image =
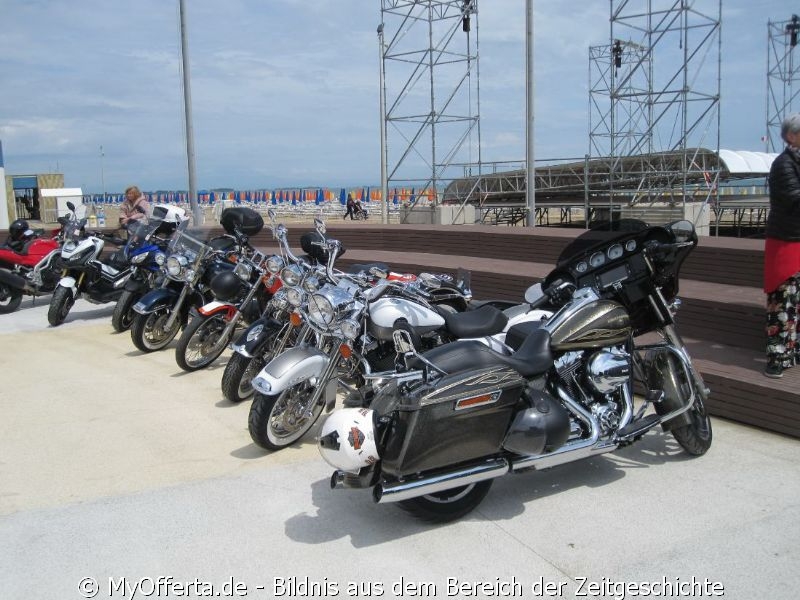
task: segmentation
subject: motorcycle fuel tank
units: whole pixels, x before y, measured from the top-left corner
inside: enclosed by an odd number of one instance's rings
[[[391,340],[394,326],[397,321],[404,320],[420,333],[435,330],[443,326],[445,322],[443,317],[436,312],[418,303],[402,298],[385,297],[371,303],[369,308],[370,324],[370,333],[378,339],[385,340]]]
[[[630,318],[626,310],[619,304],[610,300],[598,299],[583,304],[570,311],[556,317],[551,333],[551,346],[554,351],[560,351],[589,348],[597,348],[622,343],[631,335],[631,327]]]

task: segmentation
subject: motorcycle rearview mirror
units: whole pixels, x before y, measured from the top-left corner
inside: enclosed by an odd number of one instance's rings
[[[70,201],[67,201],[66,205],[69,210],[73,212],[75,212],[76,208],[74,204]]]
[[[314,220],[315,228],[316,230],[319,234],[324,236],[324,235],[326,231],[326,226],[324,221],[318,217],[315,217]]]
[[[527,303],[532,304],[540,301],[544,297],[544,293],[543,288],[541,283],[536,283],[528,288],[525,293],[524,298]]]
[[[269,216],[270,221],[274,223],[276,219],[276,213],[274,209],[270,208],[267,212],[268,218]]]

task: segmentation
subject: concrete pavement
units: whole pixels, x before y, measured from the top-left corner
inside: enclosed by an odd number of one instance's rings
[[[715,442],[706,457],[688,460],[670,436],[651,432],[637,445],[619,452],[542,472],[527,472],[499,479],[477,511],[459,522],[435,528],[413,520],[395,506],[374,505],[367,491],[330,491],[330,472],[310,438],[297,447],[270,454],[252,445],[247,430],[248,405],[230,405],[218,389],[225,358],[208,370],[185,375],[174,362],[174,345],[159,353],[143,354],[134,348],[127,333],[115,335],[110,324],[112,307],[78,302],[65,325],[53,329],[46,323],[47,297],[10,315],[0,315],[0,347],[3,351],[3,381],[0,392],[0,599],[76,599],[89,596],[97,585],[95,598],[232,597],[467,597],[481,590],[484,597],[562,598],[703,597],[788,599],[797,597],[800,522],[799,441],[714,419]],[[655,582],[655,593],[633,592],[637,582]],[[687,595],[707,578],[706,595]],[[667,597],[664,583],[679,592]]]

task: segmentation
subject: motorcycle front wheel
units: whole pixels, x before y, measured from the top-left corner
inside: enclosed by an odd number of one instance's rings
[[[71,289],[63,286],[58,286],[52,295],[50,305],[48,312],[48,321],[52,327],[58,326],[64,322],[71,309],[74,304],[75,300]]]
[[[4,283],[0,283],[0,314],[5,314],[13,312],[19,307],[22,297],[22,293],[20,290],[12,288],[8,285]]]
[[[136,314],[130,328],[132,340],[137,349],[143,352],[150,352],[160,350],[167,346],[177,334],[180,327],[180,319],[175,319],[171,328],[167,330],[164,327],[172,312],[170,307],[164,307],[148,314]]]
[[[486,496],[494,481],[488,480],[402,501],[398,503],[401,508],[413,516],[422,520],[433,523],[444,523],[461,518],[476,508]]]
[[[712,441],[712,429],[710,419],[707,413],[701,396],[698,394],[692,407],[687,414],[692,423],[672,429],[671,433],[681,447],[689,454],[696,456],[701,456],[707,452],[711,445]]]
[[[308,406],[315,389],[305,380],[276,395],[268,395],[256,393],[250,408],[248,426],[251,437],[256,444],[267,450],[280,450],[292,444],[304,436],[313,426],[323,410],[325,403],[319,402],[314,406]]]
[[[176,351],[176,362],[181,369],[191,372],[206,367],[219,357],[227,347],[230,335],[223,337],[227,322],[222,314],[217,314],[208,317],[199,315],[194,318],[184,330],[177,344]]]
[[[112,326],[116,332],[123,332],[130,329],[135,314],[133,310],[133,306],[138,300],[141,294],[128,291],[124,291],[117,301],[112,318]]]
[[[255,391],[252,385],[252,380],[266,364],[266,360],[262,357],[257,357],[249,358],[242,355],[237,352],[232,355],[227,364],[224,372],[222,378],[221,386],[224,397],[229,401],[233,403],[238,403],[246,400],[252,396]]]

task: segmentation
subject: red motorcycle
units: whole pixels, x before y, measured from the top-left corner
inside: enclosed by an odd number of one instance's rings
[[[19,307],[23,295],[39,296],[49,294],[53,292],[60,278],[60,248],[64,229],[71,219],[67,217],[59,217],[61,228],[54,231],[52,238],[43,237],[33,232],[25,219],[16,219],[9,227],[9,236],[5,243],[0,246],[0,314],[11,313]]]

